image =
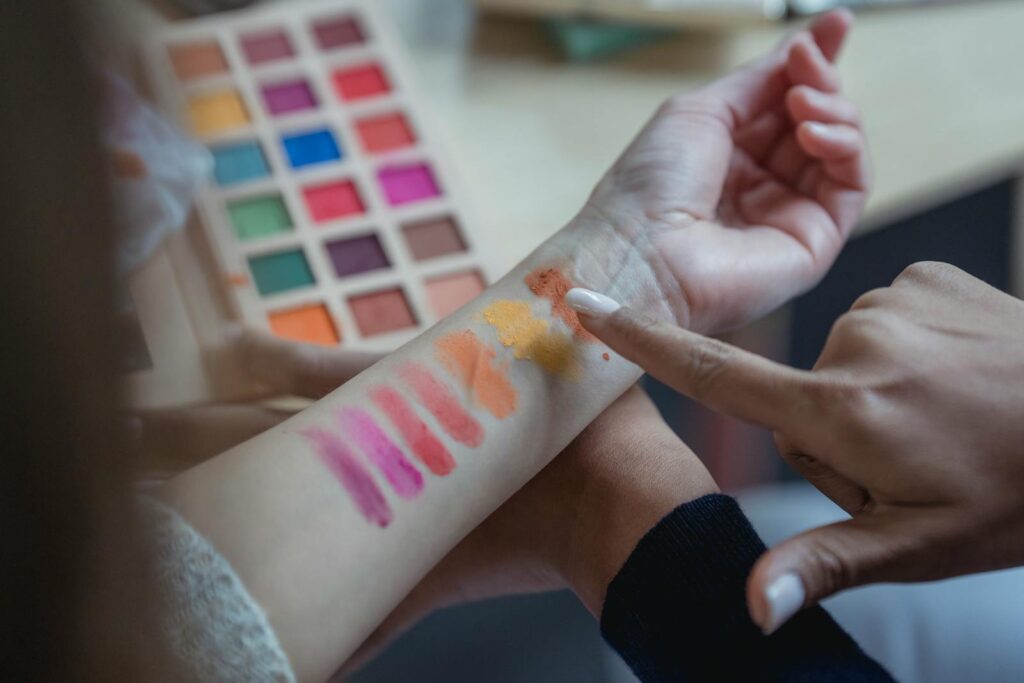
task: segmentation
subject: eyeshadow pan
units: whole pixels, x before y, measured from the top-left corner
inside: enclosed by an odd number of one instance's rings
[[[181,44],[169,47],[168,51],[174,71],[180,80],[187,81],[228,71],[228,67],[220,47],[216,41],[203,41],[193,43]]]
[[[348,101],[358,100],[378,95],[390,91],[390,85],[382,69],[377,64],[365,64],[359,66],[334,70],[332,77],[336,90],[342,99]]]
[[[227,210],[237,237],[244,241],[292,231],[292,222],[282,199],[279,195],[259,197],[235,200],[228,203]]]
[[[410,146],[415,142],[415,137],[404,115],[398,112],[356,120],[356,128],[364,149],[370,153],[377,153]]]
[[[269,175],[269,170],[261,148],[257,142],[245,142],[237,144],[210,148],[215,160],[214,175],[217,183],[222,186],[228,186]]]
[[[454,253],[466,252],[466,245],[453,218],[448,216],[402,225],[402,233],[414,261],[423,261]]]
[[[282,142],[292,167],[299,168],[310,165],[341,159],[342,154],[333,134],[327,128],[303,133],[282,136]]]
[[[244,35],[241,39],[241,45],[249,63],[254,65],[286,58],[294,56],[294,49],[286,33],[282,30],[275,29],[263,32]]]
[[[321,222],[353,215],[359,215],[365,213],[365,208],[357,188],[352,180],[344,180],[326,184],[304,188],[303,195],[308,208],[314,221]]]
[[[313,25],[313,31],[319,46],[323,51],[365,42],[365,36],[359,23],[354,17],[341,17],[317,21]]]
[[[440,319],[454,312],[483,292],[486,287],[482,276],[477,270],[434,278],[426,280],[425,286],[432,310]]]
[[[441,195],[432,171],[426,163],[417,163],[412,165],[392,166],[381,168],[377,174],[379,182],[389,203],[395,206],[424,200]]]
[[[302,78],[269,85],[263,85],[262,90],[263,99],[267,109],[272,115],[277,116],[288,113],[316,107],[316,100],[310,85]]]
[[[338,278],[389,267],[389,262],[380,242],[376,235],[373,234],[330,242],[325,245]]]
[[[188,111],[192,126],[195,132],[200,135],[211,135],[233,128],[243,126],[249,122],[249,115],[240,95],[236,90],[230,89],[192,96],[188,101]]]
[[[348,303],[360,333],[365,337],[371,336],[416,326],[416,320],[409,306],[404,293],[400,288],[396,288],[348,298]]]
[[[270,326],[275,335],[280,337],[299,341],[330,346],[340,343],[340,336],[329,313],[323,303],[269,313],[269,320]]]
[[[264,296],[312,285],[315,281],[306,257],[300,249],[250,257],[249,264],[259,293]]]

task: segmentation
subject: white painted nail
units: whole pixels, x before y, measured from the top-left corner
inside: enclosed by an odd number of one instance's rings
[[[774,632],[794,615],[803,605],[805,598],[805,589],[799,576],[791,572],[786,572],[775,579],[765,588],[765,597],[769,611],[767,623],[762,625],[762,629],[766,635]]]
[[[573,288],[567,292],[564,299],[566,304],[578,312],[593,317],[603,317],[612,314],[622,306],[617,301],[605,295],[583,288]]]

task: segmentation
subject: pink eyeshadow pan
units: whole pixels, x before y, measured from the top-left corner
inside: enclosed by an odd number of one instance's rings
[[[400,288],[397,288],[348,298],[348,303],[359,330],[364,337],[368,337],[415,326],[416,320],[410,308],[404,293]]]
[[[446,317],[457,310],[483,292],[485,288],[485,283],[481,274],[475,271],[443,276],[427,280],[425,285],[429,302],[434,313],[440,318]]]
[[[264,101],[269,112],[274,116],[311,108],[316,106],[316,99],[309,84],[303,79],[294,80],[263,86],[262,91]]]
[[[242,37],[241,41],[242,47],[247,59],[250,64],[260,64],[294,56],[294,50],[288,37],[282,30],[273,30],[265,32],[249,34]]]
[[[378,180],[389,203],[394,206],[420,201],[439,196],[441,192],[430,167],[424,163],[417,164],[385,167],[378,171]]]
[[[318,21],[313,24],[313,31],[319,46],[323,51],[365,42],[365,36],[358,21],[352,17],[343,17]]]

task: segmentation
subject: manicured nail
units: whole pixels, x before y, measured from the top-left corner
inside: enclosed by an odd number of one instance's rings
[[[567,292],[564,299],[566,304],[578,312],[593,317],[603,317],[612,314],[622,306],[617,301],[605,295],[583,288],[573,288]]]
[[[792,617],[803,605],[805,597],[805,591],[801,579],[795,573],[787,572],[774,579],[765,590],[765,598],[769,612],[766,623],[761,624],[763,632],[767,635],[771,634]]]
[[[828,140],[831,140],[835,138],[835,133],[828,125],[817,122],[807,122],[806,125],[808,132],[817,137]]]

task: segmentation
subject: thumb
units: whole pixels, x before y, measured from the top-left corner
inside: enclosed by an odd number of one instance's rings
[[[801,433],[819,418],[823,409],[818,388],[823,381],[814,373],[788,367],[720,341],[646,316],[620,305],[609,297],[586,289],[574,288],[565,295],[565,303],[578,312],[585,327],[611,348],[662,382],[717,411],[776,430]]]
[[[898,570],[901,563],[909,562],[910,546],[914,544],[914,535],[888,515],[864,516],[810,530],[785,541],[767,552],[756,563],[747,582],[747,601],[751,619],[767,634],[771,634],[800,610],[843,590],[882,580],[898,580],[906,578]]]

